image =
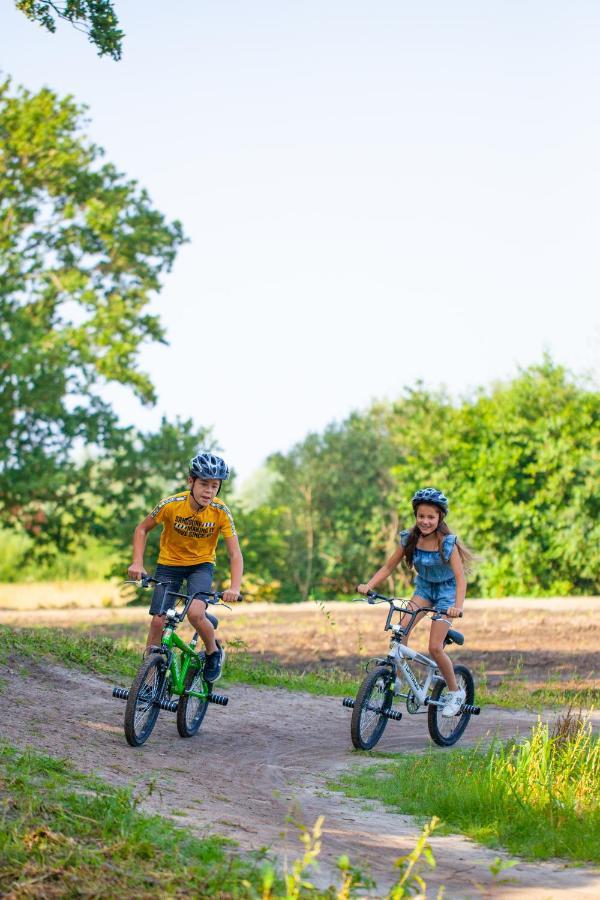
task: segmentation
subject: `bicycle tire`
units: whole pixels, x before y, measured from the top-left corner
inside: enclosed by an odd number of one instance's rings
[[[206,713],[208,706],[208,700],[202,700],[196,697],[192,697],[185,693],[179,699],[177,710],[177,727],[179,734],[182,738],[188,738],[194,736],[198,731]],[[189,667],[184,684],[184,690],[189,690],[196,681],[202,682],[202,669]]]
[[[388,719],[381,713],[390,709],[393,702],[393,693],[394,675],[390,668],[381,665],[368,673],[361,684],[356,697],[351,720],[351,737],[354,748],[364,750],[371,750],[379,741],[385,729]],[[368,712],[373,714],[370,718],[366,717]],[[378,695],[373,703],[374,694]]]
[[[148,739],[155,725],[160,709],[156,702],[161,698],[165,684],[166,662],[161,654],[154,653],[143,660],[130,689],[125,710],[124,724],[125,736],[129,744],[134,747],[140,746]]]
[[[463,713],[450,718],[444,718],[441,714],[443,707],[431,704],[428,708],[428,727],[431,738],[438,746],[447,747],[454,745],[465,731],[471,717],[470,713]],[[454,670],[458,685],[466,691],[465,704],[474,704],[474,680],[471,672],[465,665],[456,665]],[[431,695],[431,700],[439,700],[441,696],[446,690],[447,686],[445,681],[437,681]]]

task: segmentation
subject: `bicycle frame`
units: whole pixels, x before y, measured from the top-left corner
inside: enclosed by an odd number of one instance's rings
[[[177,600],[174,605],[166,610],[166,619],[162,637],[161,646],[166,651],[168,662],[168,669],[169,685],[172,694],[180,696],[185,693],[190,696],[196,697],[202,700],[206,700],[211,692],[206,682],[202,679],[202,690],[185,690],[185,682],[190,666],[199,668],[198,658],[195,649],[198,638],[197,631],[189,644],[177,635],[175,628],[185,618],[190,606],[196,595],[190,596],[170,591],[165,591],[165,601],[168,596],[187,600],[181,613],[177,613],[175,608]],[[181,661],[179,656],[177,650],[181,652]]]
[[[169,684],[172,694],[181,695],[185,692],[185,682],[190,666],[198,668],[195,649],[196,640],[187,645],[175,632],[172,626],[167,625],[163,634],[161,646],[166,649],[168,657],[168,666]],[[187,690],[188,695],[206,700],[209,695],[209,691],[206,682],[202,681],[203,691]],[[179,655],[176,650],[181,651],[181,662]]]
[[[392,632],[389,652],[385,662],[393,667],[395,676],[394,695],[408,701],[413,698],[417,701],[418,706],[429,705],[444,705],[441,701],[431,700],[428,696],[430,689],[435,681],[444,681],[438,670],[437,663],[429,657],[402,643],[403,638],[407,638],[422,610],[412,610],[404,606],[399,607],[394,603],[390,603],[384,630]],[[421,683],[414,674],[407,660],[412,660],[428,669],[425,680]],[[411,617],[410,623],[406,626],[391,623],[395,612],[402,616],[407,615]],[[400,672],[409,689],[409,693],[402,693],[402,682],[399,676]]]

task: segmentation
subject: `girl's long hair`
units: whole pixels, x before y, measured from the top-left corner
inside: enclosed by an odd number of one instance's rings
[[[417,543],[421,533],[416,523],[409,533],[407,543],[405,547],[405,560],[408,567],[412,568]],[[435,533],[437,540],[439,555],[446,564],[450,561],[445,558],[443,552],[443,541],[446,536],[452,533],[444,520],[444,513],[440,509],[440,517]],[[464,571],[468,574],[471,570],[474,557],[468,548],[462,544],[458,537],[455,544],[463,565]]]

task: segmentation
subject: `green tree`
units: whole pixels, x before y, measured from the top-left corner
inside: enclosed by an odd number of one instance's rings
[[[56,31],[56,22],[60,19],[68,22],[87,35],[90,42],[96,46],[99,56],[108,55],[115,60],[121,59],[123,34],[120,29],[113,3],[108,0],[63,0],[59,3],[54,3],[47,0],[16,0],[16,7],[20,10],[31,20],[37,23],[52,33]]]
[[[170,268],[184,236],[179,222],[170,223],[152,207],[147,193],[102,159],[103,151],[86,140],[82,132],[84,111],[69,98],[60,98],[47,88],[33,95],[22,89],[12,92],[7,81],[0,86],[0,444],[0,523],[22,523],[53,543],[64,544],[73,532],[85,526],[88,513],[80,498],[89,478],[94,454],[83,464],[75,464],[73,453],[89,447],[108,447],[115,439],[116,419],[110,407],[102,398],[102,388],[112,381],[131,388],[142,402],[152,403],[155,393],[148,377],[138,369],[138,352],[143,342],[164,340],[158,318],[147,311],[149,300],[161,289],[160,274]]]
[[[188,488],[189,460],[201,449],[219,450],[209,429],[195,426],[191,419],[168,421],[164,416],[157,432],[142,432],[132,427],[115,430],[102,458],[96,458],[90,463],[88,484],[90,516],[87,530],[123,556],[119,572],[124,574],[130,561],[130,547],[135,526],[150,513],[156,504],[163,498]],[[153,565],[156,560],[161,528],[150,531],[146,556],[147,566]],[[230,482],[225,482],[220,496],[225,496]]]

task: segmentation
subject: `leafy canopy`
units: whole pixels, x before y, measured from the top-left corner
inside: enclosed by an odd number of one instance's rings
[[[61,19],[70,23],[77,29],[88,35],[89,41],[96,46],[99,56],[108,55],[116,61],[121,58],[124,33],[120,29],[113,5],[109,0],[62,0],[62,3],[54,3],[47,0],[16,0],[16,6],[31,20],[36,22],[53,34],[56,30],[56,21]]]
[[[102,159],[104,151],[87,141],[83,133],[84,111],[70,97],[60,98],[48,88],[33,94],[21,88],[13,92],[7,80],[0,87],[0,520],[40,526],[57,539],[68,520],[70,529],[87,515],[76,499],[87,479],[90,462],[75,466],[72,452],[109,445],[115,440],[116,416],[101,395],[106,384],[118,383],[132,389],[142,402],[152,403],[155,392],[147,375],[138,369],[138,353],[144,342],[164,340],[159,319],[148,312],[148,303],[161,287],[160,275],[170,268],[184,236],[179,222],[169,222],[153,207],[146,192]],[[61,517],[48,517],[48,504],[61,510]]]

